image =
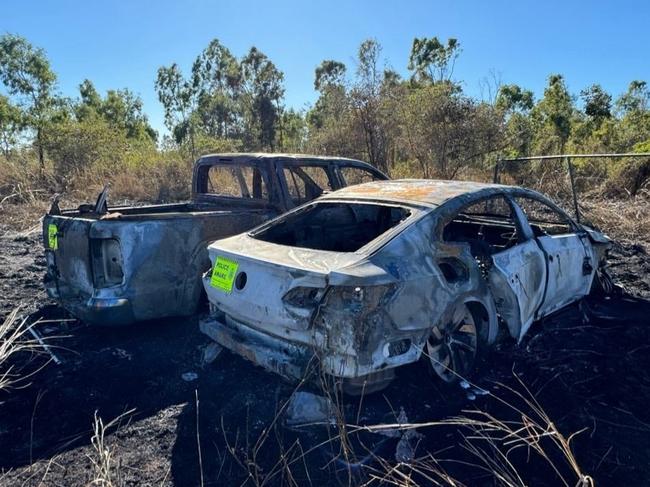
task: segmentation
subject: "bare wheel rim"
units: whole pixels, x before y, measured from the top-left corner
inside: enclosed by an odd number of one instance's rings
[[[428,358],[435,374],[446,382],[453,382],[466,377],[472,370],[476,356],[477,348],[477,329],[472,314],[465,305],[455,312],[451,322],[443,326],[434,326],[426,345]]]

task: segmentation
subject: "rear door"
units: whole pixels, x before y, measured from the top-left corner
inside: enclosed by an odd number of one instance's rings
[[[487,281],[498,311],[508,325],[511,335],[520,339],[528,329],[535,318],[535,313],[542,301],[546,275],[544,255],[526,224],[522,211],[502,194],[475,202],[464,208],[445,228],[443,235],[444,241],[458,241],[467,243],[484,277]]]
[[[544,251],[548,274],[545,295],[539,311],[540,317],[551,313],[570,303],[575,301],[588,294],[595,270],[593,251],[587,237],[586,233],[577,227],[567,215],[544,202],[530,197],[516,197],[515,202],[521,207],[536,238]]]

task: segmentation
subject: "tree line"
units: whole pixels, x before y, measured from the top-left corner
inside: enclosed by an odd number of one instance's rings
[[[8,34],[0,37],[0,80],[4,94],[0,94],[0,145],[6,161],[23,159],[30,150],[43,169],[50,163],[60,175],[89,168],[99,159],[118,164],[124,159],[151,158],[170,151],[188,159],[210,151],[282,151],[337,155],[362,159],[393,175],[457,178],[481,169],[498,156],[521,156],[573,152],[625,152],[650,150],[650,88],[645,80],[631,80],[627,91],[615,97],[597,83],[571,94],[562,74],[551,74],[540,98],[524,87],[494,79],[484,84],[485,94],[480,98],[467,95],[453,68],[463,49],[458,39],[415,38],[408,56],[408,76],[402,76],[383,60],[381,44],[372,38],[359,45],[353,67],[333,59],[323,60],[314,70],[314,87],[319,95],[314,105],[300,112],[284,105],[284,75],[271,59],[254,46],[239,58],[216,38],[199,54],[186,74],[177,64],[160,67],[153,80],[170,135],[162,137],[150,126],[140,98],[128,89],[113,89],[101,95],[90,80],[81,80],[77,97],[64,97],[58,92],[56,75],[44,51],[18,35]],[[632,191],[638,191],[650,177],[648,161],[631,166],[595,166],[586,169],[597,172],[629,171]]]

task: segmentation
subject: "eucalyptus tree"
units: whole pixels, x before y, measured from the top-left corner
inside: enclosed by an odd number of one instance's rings
[[[189,147],[192,158],[196,158],[196,134],[198,122],[196,112],[198,101],[198,94],[190,80],[185,79],[178,65],[174,63],[167,67],[159,67],[155,84],[159,100],[164,108],[165,123],[177,144],[182,144],[187,140]]]
[[[575,114],[574,100],[568,90],[563,76],[559,74],[551,74],[548,79],[548,84],[544,91],[544,95],[535,106],[532,111],[532,115],[535,128],[536,150],[540,153],[563,153],[572,131],[572,124]]]
[[[25,124],[36,132],[35,144],[41,168],[44,168],[44,133],[50,123],[57,104],[55,91],[56,85],[56,76],[51,67],[44,50],[33,46],[24,38],[14,34],[6,34],[0,37],[0,80],[5,86],[9,94],[16,98],[18,104],[23,110]]]
[[[429,38],[414,38],[412,45],[408,66],[409,70],[413,71],[413,77],[415,81],[442,82],[450,82],[453,75],[454,67],[461,50],[459,41],[454,38],[449,38],[444,44],[436,36]]]
[[[282,102],[284,95],[284,75],[267,56],[255,47],[251,47],[248,53],[240,60],[240,98],[245,129],[244,136],[244,142],[248,147],[274,150],[276,141],[276,134],[283,110]]]
[[[24,117],[22,112],[19,107],[11,103],[8,97],[0,95],[0,147],[6,159],[9,160],[12,147],[16,144],[20,133],[24,127]]]

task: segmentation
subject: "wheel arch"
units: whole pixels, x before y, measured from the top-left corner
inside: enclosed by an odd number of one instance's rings
[[[486,333],[484,337],[483,337],[488,344],[493,344],[496,340],[499,329],[499,324],[495,305],[493,299],[486,299],[476,296],[471,296],[464,299],[463,302],[472,314],[472,316],[476,322],[480,321],[486,325],[485,327]]]

